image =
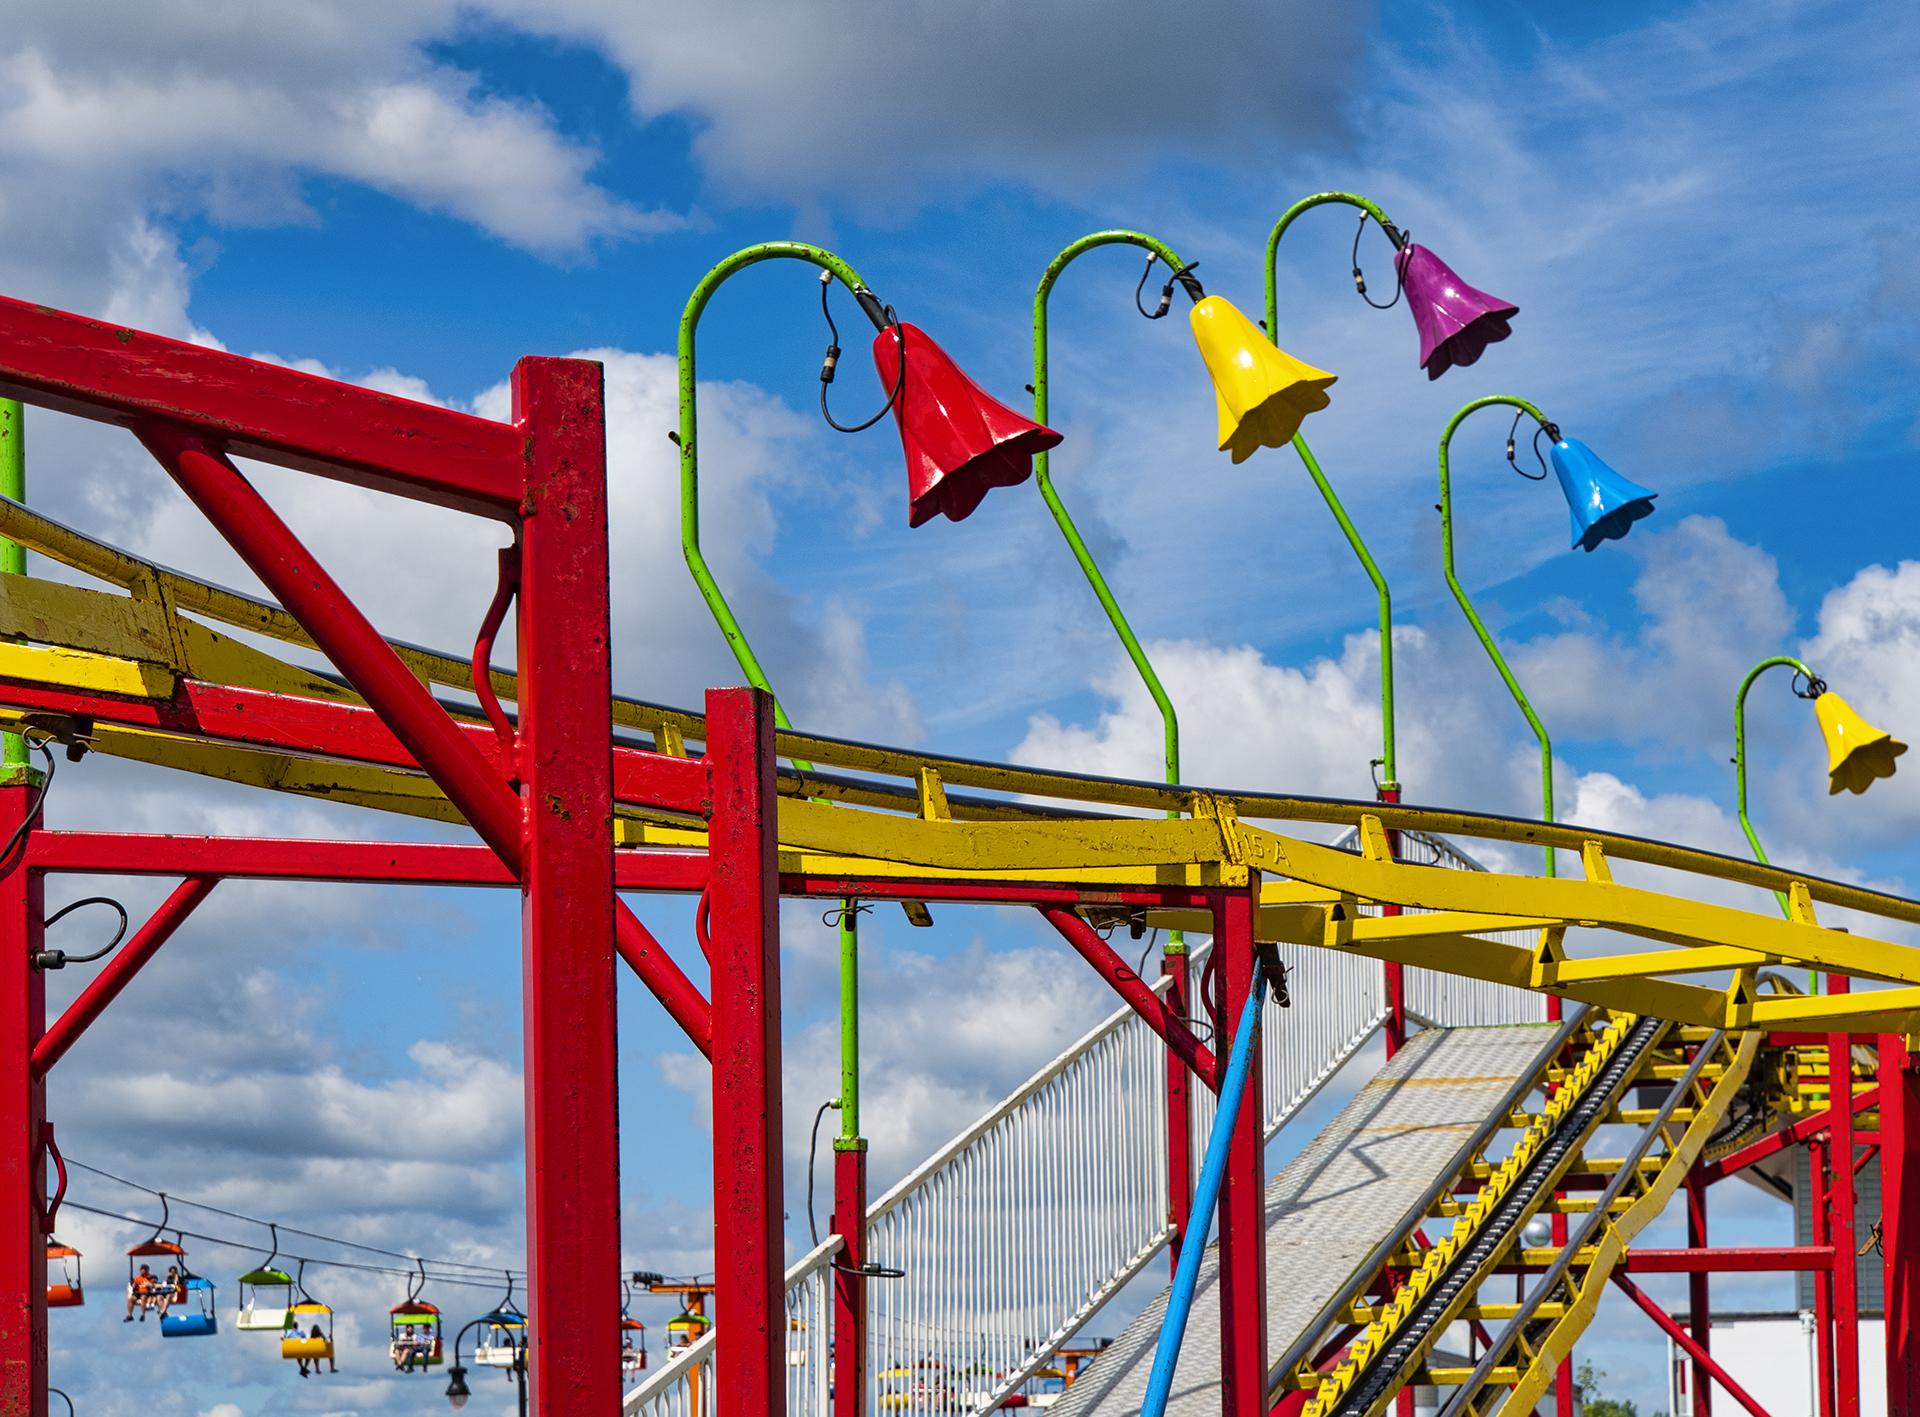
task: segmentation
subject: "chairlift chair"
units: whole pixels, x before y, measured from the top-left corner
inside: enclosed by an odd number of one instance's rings
[[[631,1289],[623,1280],[622,1287],[623,1298],[620,1321],[622,1341],[621,1370],[624,1379],[631,1381],[647,1368],[646,1325],[630,1315]]]
[[[81,1252],[49,1235],[46,1247],[46,1256],[48,1271],[47,1304],[49,1308],[80,1306],[84,1304],[84,1292],[82,1279]]]
[[[182,1259],[182,1283],[172,1304],[160,1320],[161,1335],[164,1339],[216,1335],[218,1331],[215,1287],[212,1281],[187,1272]]]
[[[324,1360],[332,1368],[335,1358],[334,1335],[334,1311],[330,1306],[315,1299],[304,1287],[304,1259],[294,1282],[299,1297],[288,1307],[280,1349],[282,1360],[309,1362],[314,1373],[320,1372],[319,1363]]]
[[[479,1365],[507,1369],[512,1369],[522,1364],[527,1342],[527,1319],[514,1302],[514,1279],[509,1273],[507,1294],[499,1306],[479,1320],[481,1331],[476,1344],[474,1360]]]
[[[419,1297],[426,1281],[424,1260],[420,1258],[418,1276],[410,1278],[406,1300],[390,1309],[390,1356],[396,1372],[423,1371],[443,1364],[442,1314],[437,1306]]]
[[[156,1268],[163,1265],[174,1270],[174,1282],[168,1294],[168,1306],[179,1305],[187,1299],[186,1278],[189,1273],[184,1246],[178,1240],[170,1242],[159,1238],[161,1231],[157,1229],[152,1237],[128,1249],[128,1294],[137,1300],[143,1322],[147,1310],[166,1286],[165,1276],[154,1272]],[[163,1228],[168,1217],[166,1199],[163,1194]],[[140,1272],[143,1267],[147,1270],[144,1290]]]
[[[281,1333],[287,1328],[290,1311],[294,1301],[294,1279],[292,1275],[274,1266],[277,1259],[277,1225],[269,1223],[274,1248],[263,1265],[238,1277],[239,1299],[235,1325],[238,1330]]]
[[[290,1305],[280,1348],[282,1358],[291,1361],[305,1359],[317,1363],[322,1360],[331,1363],[335,1357],[333,1330],[334,1312],[326,1303],[304,1298]]]

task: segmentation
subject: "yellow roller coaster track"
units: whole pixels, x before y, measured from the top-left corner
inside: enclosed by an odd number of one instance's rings
[[[1593,1009],[1565,1027],[1534,1074],[1517,1087],[1513,1103],[1466,1146],[1452,1175],[1403,1225],[1396,1240],[1358,1273],[1280,1362],[1269,1400],[1277,1401],[1288,1389],[1309,1391],[1302,1417],[1380,1417],[1409,1382],[1442,1388],[1449,1414],[1527,1413],[1553,1379],[1555,1366],[1590,1320],[1602,1285],[1625,1256],[1628,1243],[1665,1204],[1725,1121],[1762,1055],[1759,1031],[1687,1030],[1657,1019]],[[1439,1357],[1435,1347],[1455,1324],[1468,1323],[1481,1340],[1480,1360],[1465,1367]],[[1568,1217],[1574,1233],[1566,1247],[1527,1246],[1527,1221],[1554,1212]],[[1361,1328],[1328,1367],[1315,1366],[1346,1324]],[[1520,1273],[1525,1294],[1494,1298],[1492,1281]],[[1596,1155],[1596,1145],[1604,1138],[1627,1138],[1619,1156]],[[1428,1232],[1451,1221],[1437,1240]]]
[[[1260,937],[1365,954],[1707,1028],[1920,1033],[1920,949],[1881,936],[1920,923],[1920,902],[1645,838],[1457,810],[1151,784],[986,763],[787,731],[779,736],[781,870],[821,880],[1050,882],[1089,892],[1149,885],[1232,886],[1260,882]],[[0,727],[34,726],[20,689],[58,687],[135,702],[165,701],[187,682],[302,698],[359,702],[337,678],[259,649],[233,632],[311,652],[307,633],[280,607],[166,569],[0,498],[0,534],[115,590],[17,576],[0,579]],[[333,756],[267,751],[209,732],[97,722],[78,729],[93,750],[222,779],[421,817],[460,820],[437,787],[419,771]],[[1393,861],[1386,833],[1396,829],[1568,851],[1581,858],[1585,879],[1446,870]],[[611,704],[617,738],[631,746],[679,756],[704,739],[701,715],[622,697]],[[628,802],[617,809],[615,845],[633,849],[701,843],[699,826]],[[466,659],[399,643],[394,647],[424,683],[451,692],[455,716],[479,720]],[[1852,976],[1856,991],[1835,997],[1759,996],[1756,971],[1780,963]],[[1275,828],[1355,826],[1362,850],[1342,851]],[[1204,915],[1156,910],[1147,923],[1206,930]],[[1532,949],[1493,942],[1487,932],[1537,930]],[[494,669],[492,690],[512,703],[516,678]],[[1850,931],[1816,919],[1816,907],[1849,912]],[[1614,866],[1631,863],[1643,883],[1615,882]],[[1791,919],[1774,913],[1771,891],[1788,895]],[[1411,913],[1380,917],[1366,909],[1390,903]],[[1756,909],[1721,903],[1748,892]],[[1653,945],[1620,950],[1620,935]]]

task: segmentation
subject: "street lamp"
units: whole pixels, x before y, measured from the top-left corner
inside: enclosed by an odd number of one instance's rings
[[[1061,437],[986,395],[925,332],[896,318],[846,262],[828,250],[801,242],[783,241],[746,246],[718,263],[698,282],[683,311],[678,336],[679,430],[674,436],[680,454],[682,552],[697,587],[750,684],[771,693],[771,685],[707,565],[700,546],[695,338],[700,317],[716,289],[740,269],[772,259],[794,259],[817,266],[822,272],[822,311],[826,311],[826,286],[836,279],[851,293],[876,330],[874,358],[889,400],[880,413],[859,425],[839,425],[827,411],[827,395],[841,351],[828,313],[832,338],[820,375],[822,412],[840,431],[860,431],[891,411],[899,429],[908,471],[910,527],[940,515],[959,521],[972,512],[991,487],[1017,484],[1029,475],[1031,457],[1058,443]],[[775,718],[780,728],[792,727],[776,697]]]
[[[1533,417],[1537,426],[1536,440],[1542,432],[1550,439],[1552,467],[1567,498],[1573,520],[1574,544],[1590,552],[1603,541],[1623,537],[1632,524],[1650,514],[1655,494],[1629,481],[1599,460],[1585,445],[1565,437],[1537,406],[1513,395],[1496,395],[1477,399],[1460,408],[1446,424],[1439,444],[1438,459],[1443,566],[1446,582],[1478,639],[1536,736],[1541,758],[1543,821],[1554,821],[1552,751],[1549,736],[1456,575],[1449,462],[1450,441],[1456,429],[1474,411],[1496,405],[1516,408],[1515,427],[1522,415]],[[1535,481],[1546,477],[1545,465],[1537,476],[1522,471],[1514,458],[1515,441],[1510,432],[1506,453],[1513,470]],[[1545,875],[1556,875],[1554,847],[1545,846]]]
[[[1148,252],[1147,270],[1158,260],[1171,272],[1155,311],[1138,306],[1147,319],[1159,319],[1169,311],[1176,283],[1191,301],[1190,325],[1215,388],[1219,447],[1239,463],[1262,445],[1279,446],[1293,436],[1302,417],[1328,404],[1324,390],[1334,378],[1268,345],[1251,323],[1226,300],[1208,296],[1192,271],[1166,243],[1146,233],[1121,228],[1093,232],[1072,242],[1049,263],[1037,287],[1033,303],[1034,418],[1044,424],[1049,415],[1048,311],[1051,292],[1064,270],[1087,251],[1110,245],[1131,245]],[[1174,705],[1052,482],[1049,453],[1042,449],[1034,458],[1035,481],[1054,520],[1151,697],[1162,720],[1164,777],[1169,784],[1180,783],[1179,726]],[[1184,954],[1183,932],[1169,934],[1167,954]]]
[[[1360,210],[1361,217],[1354,244],[1353,275],[1358,293],[1372,305],[1358,262],[1358,239],[1368,220],[1374,220],[1395,248],[1396,294],[1383,308],[1390,308],[1404,290],[1420,339],[1420,360],[1431,381],[1455,365],[1474,364],[1489,343],[1507,338],[1517,308],[1466,285],[1434,253],[1412,243],[1378,205],[1354,193],[1331,191],[1306,196],[1284,212],[1269,234],[1265,266],[1265,328],[1270,339],[1278,341],[1277,259],[1280,243],[1292,223],[1304,213],[1322,205],[1343,204]],[[1376,788],[1381,801],[1400,800],[1396,753],[1391,596],[1386,580],[1305,440],[1296,435],[1291,443],[1375,590],[1378,610],[1382,721],[1381,779]]]
[[[1763,865],[1770,861],[1749,818],[1745,715],[1745,702],[1749,690],[1760,674],[1779,666],[1793,670],[1791,688],[1795,696],[1811,702],[1828,751],[1829,794],[1862,793],[1876,780],[1894,775],[1896,759],[1907,751],[1907,745],[1869,724],[1802,661],[1793,656],[1777,655],[1760,661],[1744,676],[1736,695],[1734,710],[1734,758],[1738,820],[1755,859]],[[1783,914],[1791,918],[1790,904],[1785,893],[1773,892]],[[1818,992],[1818,971],[1810,971],[1812,992]]]
[[[449,1379],[446,1394],[450,1407],[457,1411],[465,1407],[472,1394],[467,1381],[467,1370],[460,1360],[460,1344],[468,1332],[491,1322],[495,1316],[487,1315],[468,1323],[456,1336],[453,1365],[449,1368]],[[527,1344],[524,1336],[517,1345],[511,1371],[517,1386],[518,1409],[520,1417],[524,1417],[528,1409],[526,1378]]]

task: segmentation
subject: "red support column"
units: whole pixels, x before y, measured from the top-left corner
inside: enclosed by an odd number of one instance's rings
[[[720,1417],[783,1417],[785,1402],[785,1314],[783,1288],[781,1075],[776,792],[772,696],[762,691],[738,687],[707,692],[708,760],[713,780],[710,824],[713,1049],[712,1054],[716,1293],[723,1308],[716,1326],[716,1383],[725,1405]]]
[[[867,1152],[864,1141],[856,1148],[834,1150],[834,1192],[833,1231],[842,1237],[844,1245],[836,1261],[832,1326],[833,1378],[833,1417],[866,1417],[868,1381],[867,1369],[868,1311],[866,1275],[857,1272],[867,1263],[866,1240],[867,1184]]]
[[[1264,1201],[1265,1178],[1261,1120],[1264,1112],[1259,1051],[1257,1045],[1247,1092],[1236,1119],[1219,1209],[1219,1287],[1221,1311],[1223,1417],[1265,1417],[1267,1372]],[[1255,886],[1219,891],[1214,904],[1215,950],[1221,955],[1221,989],[1224,1017],[1237,1021],[1251,993],[1256,944],[1254,934]]]
[[[1829,1255],[1828,1263],[1813,1273],[1816,1354],[1817,1417],[1834,1417],[1833,1375],[1834,1367],[1833,1272],[1828,1204],[1827,1169],[1828,1139],[1824,1133],[1809,1141],[1809,1197],[1812,1245],[1827,1248]]]
[[[1404,967],[1400,962],[1388,961],[1383,964],[1385,998],[1387,1013],[1385,1028],[1385,1052],[1390,1061],[1406,1041],[1407,1033],[1404,993]],[[1396,804],[1401,801],[1401,790],[1398,784],[1380,786],[1377,790],[1377,798],[1381,803]],[[1390,858],[1398,860],[1401,854],[1401,833],[1396,829],[1388,829],[1385,834]],[[1383,916],[1399,916],[1402,912],[1401,905],[1389,903],[1380,907]],[[1411,1417],[1411,1400],[1409,1396],[1403,1417]]]
[[[1685,1192],[1688,1244],[1689,1248],[1703,1248],[1708,1244],[1707,1185],[1697,1166],[1685,1178]],[[1711,1353],[1709,1277],[1705,1272],[1689,1275],[1689,1334],[1699,1353]],[[1711,1370],[1697,1355],[1692,1364],[1692,1408],[1694,1417],[1711,1417]]]
[[[1885,1269],[1886,1358],[1889,1417],[1920,1417],[1920,1131],[1920,1073],[1901,1036],[1883,1034],[1879,1040],[1879,1068],[1881,1132],[1882,1245]]]
[[[30,961],[42,947],[42,875],[26,866],[22,850],[11,870],[0,878],[0,933],[7,941],[0,969],[0,1192],[5,1219],[0,1224],[0,1412],[36,1417],[47,1411],[47,1335],[43,1141],[45,1085],[31,1064],[31,1053],[45,1025],[44,975]],[[0,786],[0,840],[11,836],[33,807],[35,788],[24,781],[25,769],[12,769],[13,781]]]
[[[1194,1174],[1190,1088],[1193,1083],[1186,1063],[1170,1049],[1165,1051],[1168,1158],[1168,1216],[1174,1232],[1169,1243],[1169,1258],[1173,1269],[1177,1271],[1181,1247],[1187,1233],[1190,1216]],[[1162,973],[1169,981],[1165,994],[1168,1007],[1183,1022],[1190,1021],[1190,960],[1184,941],[1177,946],[1169,945],[1162,957]]]
[[[536,1417],[597,1417],[617,1411],[620,1399],[620,1212],[615,985],[609,558],[601,366],[587,361],[535,358],[520,361],[511,380],[515,415],[528,445],[518,626],[523,932],[523,976],[531,1408]]]
[[[1834,1301],[1836,1417],[1859,1417],[1859,1329],[1855,1210],[1855,1166],[1851,1096],[1851,1038],[1838,1032],[1829,1036],[1829,1073],[1830,1109],[1833,1119],[1830,1159],[1831,1167],[1832,1240],[1835,1251],[1833,1294]],[[1828,974],[1828,993],[1846,994],[1850,982],[1847,975]]]

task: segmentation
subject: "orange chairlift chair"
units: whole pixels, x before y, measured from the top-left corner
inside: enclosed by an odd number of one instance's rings
[[[49,1308],[82,1306],[85,1302],[82,1277],[81,1252],[49,1235],[46,1246],[46,1256],[48,1271],[47,1304]]]
[[[630,1383],[636,1382],[647,1366],[646,1325],[630,1315],[631,1287],[623,1280],[622,1287],[623,1298],[620,1323],[622,1341],[621,1366],[623,1381]]]

